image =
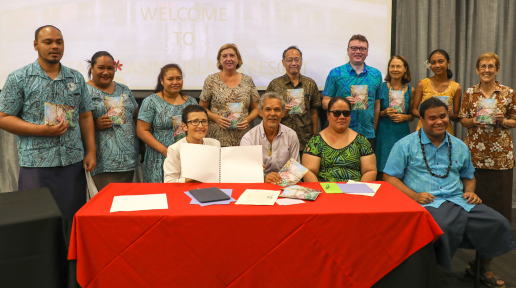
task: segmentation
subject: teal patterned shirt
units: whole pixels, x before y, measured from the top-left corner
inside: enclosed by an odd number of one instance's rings
[[[345,182],[349,180],[360,181],[362,176],[361,169],[360,157],[373,154],[372,148],[368,140],[363,135],[358,134],[352,142],[347,146],[340,149],[336,149],[327,144],[321,136],[320,134],[316,134],[309,142],[306,146],[304,152],[305,153],[321,158],[320,167],[317,176],[319,182]]]
[[[380,100],[379,87],[382,82],[382,76],[379,70],[365,64],[364,70],[358,75],[349,62],[346,64],[332,69],[327,77],[324,90],[323,95],[330,97],[334,97],[338,96],[347,97],[351,96],[351,85],[368,85],[368,110],[352,110],[350,124],[349,128],[363,135],[368,138],[375,138],[374,125],[374,110],[375,100]]]
[[[433,202],[421,206],[438,208],[447,200],[461,206],[468,212],[476,205],[468,204],[463,197],[463,184],[460,178],[473,179],[475,170],[471,160],[471,156],[470,151],[466,144],[459,139],[451,135],[452,149],[452,163],[449,175],[445,178],[434,177],[429,173],[425,164],[421,148],[421,143],[423,143],[429,167],[434,174],[445,175],[449,162],[449,146],[448,137],[437,147],[432,143],[421,128],[421,142],[419,139],[418,132],[414,132],[408,135],[397,142],[392,149],[383,172],[389,175],[398,178],[409,188],[415,192],[428,192],[436,197]]]
[[[95,131],[95,138],[97,165],[91,175],[107,172],[123,172],[135,170],[139,164],[138,160],[139,144],[136,134],[136,126],[133,120],[133,115],[138,105],[130,89],[125,85],[115,82],[115,91],[111,94],[87,84],[88,90],[92,98],[93,106],[92,114],[95,121],[100,117],[106,115],[104,97],[124,97],[125,124],[115,125],[107,129]]]
[[[60,64],[60,71],[57,77],[53,80],[43,71],[37,60],[35,62],[17,70],[9,75],[0,94],[0,112],[15,116],[27,122],[40,125],[45,123],[45,102],[66,105],[74,107],[74,111],[71,123],[75,126],[69,125],[65,133],[58,137],[34,136],[16,136],[20,167],[51,167],[66,166],[83,160],[85,152],[83,146],[79,124],[79,114],[87,112],[92,110],[91,98],[85,84],[83,75],[76,71]]]

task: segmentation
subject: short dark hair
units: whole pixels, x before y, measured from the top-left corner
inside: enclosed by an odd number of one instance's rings
[[[289,47],[285,50],[284,51],[282,55],[282,59],[285,59],[286,53],[289,50],[293,49],[297,50],[300,54],[300,55],[302,59],[302,53],[301,51],[297,46],[293,45]]]
[[[438,53],[443,55],[447,61],[448,63],[450,60],[450,58],[448,53],[444,50],[440,49],[437,49],[433,51],[429,54],[428,61],[429,63],[431,58],[434,54]],[[448,68],[447,71],[447,78],[450,79],[451,79],[453,75],[452,71]]]
[[[411,75],[409,65],[407,60],[405,57],[398,55],[393,55],[388,62],[388,70],[389,72],[389,67],[392,61],[392,60],[396,59],[401,60],[404,64],[406,71],[403,76],[401,80],[402,84],[406,84],[410,82],[411,82]],[[388,72],[384,80],[387,82],[389,82],[391,81],[391,77],[389,73]]]
[[[190,104],[185,107],[182,112],[182,116],[181,120],[186,126],[187,124],[188,119],[188,115],[189,113],[198,112],[203,112],[205,113],[207,117],[209,117],[206,109],[202,106],[195,104]],[[186,136],[187,135],[187,131],[185,131]]]
[[[335,96],[337,97],[333,97],[328,104],[328,114],[330,110],[331,112],[331,107],[334,106],[332,105],[338,101],[344,101],[348,106],[350,110],[351,108],[351,104],[349,100],[341,96]]]
[[[41,30],[48,27],[52,27],[56,29],[57,30],[62,33],[61,30],[56,27],[52,25],[46,25],[42,26],[36,29],[35,34],[35,41],[38,41],[38,36]]]
[[[182,77],[184,78],[184,75],[182,70],[178,64],[177,64],[171,63],[173,64],[168,64],[162,67],[160,71],[160,74],[158,75],[157,84],[154,90],[154,93],[162,92],[164,90],[164,86],[160,82],[165,79],[164,78],[165,75],[169,70],[174,69],[178,70]],[[183,98],[184,99],[186,95],[183,91],[178,92]]]
[[[92,69],[96,64],[98,58],[103,56],[107,56],[114,60],[114,58],[109,52],[105,51],[98,51],[93,55],[91,59],[84,60],[88,63],[87,72],[88,78],[91,79],[91,73]]]
[[[419,110],[420,117],[424,119],[425,113],[427,109],[433,108],[444,107],[448,112],[448,106],[442,101],[435,97],[431,97],[426,100],[420,105]]]
[[[361,42],[366,42],[367,44],[367,48],[369,48],[369,44],[367,38],[364,36],[360,34],[355,34],[357,35],[353,35],[349,40],[348,43],[348,47],[349,49],[349,45],[351,41],[356,40],[360,41]]]

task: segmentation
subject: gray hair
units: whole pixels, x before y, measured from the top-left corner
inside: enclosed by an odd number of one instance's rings
[[[266,93],[262,95],[259,101],[258,107],[260,111],[263,111],[263,108],[265,99],[278,99],[281,101],[282,107],[282,112],[283,110],[284,112],[286,103],[284,99],[280,97],[278,93],[274,92],[266,92]]]

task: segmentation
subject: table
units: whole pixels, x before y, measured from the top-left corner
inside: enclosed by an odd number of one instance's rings
[[[77,259],[77,278],[82,287],[370,287],[413,253],[438,238],[442,232],[427,210],[386,182],[379,182],[383,184],[374,197],[323,193],[313,202],[288,206],[215,205],[203,207],[189,204],[191,200],[182,192],[197,188],[216,187],[233,190],[233,196],[236,200],[246,188],[279,190],[280,186],[265,184],[110,184],[75,214],[68,259]],[[119,195],[157,194],[166,192],[169,210],[157,210],[109,213],[113,197]],[[322,190],[318,183],[301,183],[301,185]]]
[[[65,242],[65,225],[63,221],[63,217],[48,188],[43,188],[6,193],[0,193],[0,287],[66,287],[68,274],[67,249]]]

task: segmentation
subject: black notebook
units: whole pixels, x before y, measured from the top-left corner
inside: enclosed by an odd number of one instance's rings
[[[196,189],[188,191],[198,200],[198,201],[202,203],[229,200],[230,198],[229,196],[219,189],[215,187],[210,188]]]

